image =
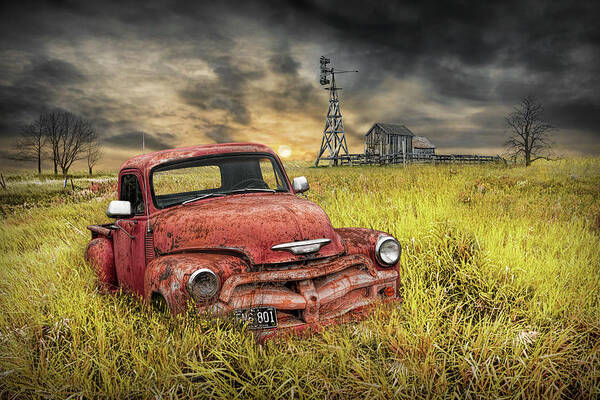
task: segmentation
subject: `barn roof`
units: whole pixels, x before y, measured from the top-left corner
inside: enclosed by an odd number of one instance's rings
[[[365,136],[370,134],[373,129],[377,126],[387,134],[393,135],[414,136],[414,133],[409,130],[405,125],[399,124],[386,123],[377,122],[373,126],[367,133]]]
[[[414,136],[413,139],[413,148],[430,149],[435,149],[436,147],[429,140],[429,139],[423,136]]]

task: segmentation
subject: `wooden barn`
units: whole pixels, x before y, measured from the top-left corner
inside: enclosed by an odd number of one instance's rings
[[[381,156],[397,154],[411,154],[413,147],[413,139],[415,136],[406,126],[399,124],[384,123],[378,122],[372,126],[365,136],[365,156],[377,155]]]
[[[413,154],[416,156],[431,156],[435,154],[435,147],[428,138],[421,136],[414,136],[412,141],[413,145]]]

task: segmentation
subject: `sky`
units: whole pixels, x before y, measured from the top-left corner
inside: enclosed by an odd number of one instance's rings
[[[341,106],[350,153],[363,152],[364,135],[375,122],[403,123],[417,135],[427,136],[437,147],[438,154],[502,154],[507,135],[504,118],[525,95],[535,95],[544,105],[546,119],[556,127],[554,152],[565,156],[600,155],[600,3],[571,1],[459,2],[271,1],[158,2],[150,0],[133,4],[123,0],[112,2],[10,2],[0,8],[0,169],[18,166],[9,159],[20,127],[45,111],[66,110],[88,119],[99,133],[104,147],[103,169],[117,169],[124,160],[142,152],[142,131],[147,151],[200,144],[247,141],[263,143],[291,159],[314,160],[318,152],[328,104],[328,94],[318,82],[320,55],[329,57],[335,67],[360,71],[337,76],[338,86],[342,87]]]

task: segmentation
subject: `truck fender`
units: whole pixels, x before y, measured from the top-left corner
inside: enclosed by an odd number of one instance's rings
[[[376,261],[375,256],[375,246],[379,236],[387,233],[365,228],[339,228],[335,230],[342,239],[345,244],[347,253],[350,254],[362,254],[370,258],[371,260]]]
[[[377,261],[375,255],[375,248],[378,238],[382,235],[393,236],[385,232],[363,228],[339,228],[335,230],[345,243],[347,254],[362,254],[370,258],[374,263],[378,269],[386,269],[381,267]]]
[[[370,258],[373,262],[377,269],[384,269],[377,261],[375,255],[375,246],[380,235],[390,235],[385,232],[363,228],[339,228],[335,230],[342,239],[345,245],[347,254],[362,254]],[[392,267],[398,270],[397,288],[401,287],[400,268],[400,264],[398,263]]]
[[[117,279],[115,266],[112,240],[106,237],[96,237],[88,243],[85,253],[85,258],[88,263],[92,265],[98,277],[99,286],[103,289],[113,289],[117,284]]]
[[[144,279],[144,299],[149,305],[161,295],[170,311],[175,314],[185,310],[190,296],[186,287],[189,278],[196,270],[204,268],[211,269],[219,278],[219,289],[231,274],[246,272],[247,268],[246,262],[240,257],[229,255],[206,253],[182,253],[166,255],[152,260],[147,266]],[[218,299],[218,292],[214,300]]]

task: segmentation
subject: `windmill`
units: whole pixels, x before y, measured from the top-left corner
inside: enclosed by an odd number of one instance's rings
[[[322,56],[320,58],[320,85],[331,85],[324,90],[329,90],[329,105],[319,153],[315,162],[316,167],[321,160],[329,160],[329,165],[337,165],[340,160],[340,154],[348,156],[348,151],[339,101],[338,92],[343,89],[337,87],[335,81],[335,74],[354,72],[359,72],[356,70],[337,70],[332,66],[328,66],[331,62],[329,58]],[[328,151],[327,155],[324,154]]]

